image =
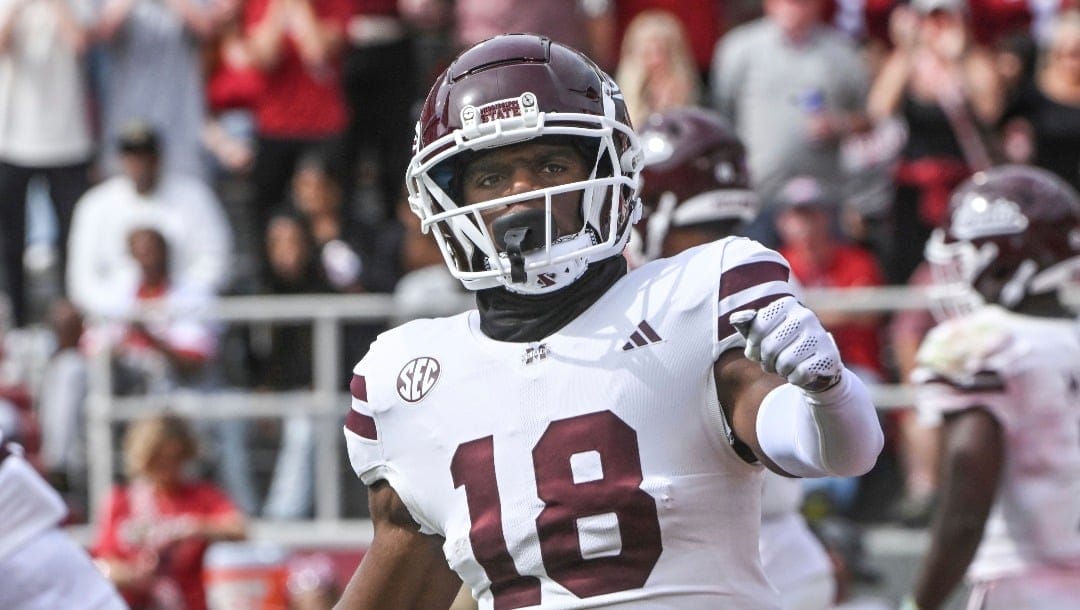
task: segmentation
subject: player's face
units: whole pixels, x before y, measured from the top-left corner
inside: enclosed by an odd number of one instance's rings
[[[492,151],[468,163],[462,175],[463,197],[467,205],[585,180],[590,173],[583,156],[571,145],[534,142],[525,142]],[[560,235],[577,233],[583,226],[580,202],[580,191],[552,195],[552,220]],[[490,231],[493,221],[501,216],[531,209],[543,209],[545,205],[543,196],[503,207],[486,210],[481,214]]]

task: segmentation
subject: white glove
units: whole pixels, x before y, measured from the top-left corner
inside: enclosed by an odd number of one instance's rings
[[[821,392],[835,385],[839,380],[843,367],[838,349],[832,337],[823,327],[814,313],[802,305],[793,297],[788,296],[778,299],[759,311],[745,310],[734,312],[731,316],[730,321],[746,339],[745,357],[760,363],[765,371],[785,377],[789,383],[811,392]]]

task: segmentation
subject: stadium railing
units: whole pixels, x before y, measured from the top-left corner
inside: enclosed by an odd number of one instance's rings
[[[294,323],[313,325],[313,384],[311,390],[274,393],[244,391],[233,389],[209,392],[179,391],[162,395],[126,397],[113,396],[109,354],[98,355],[92,363],[88,405],[88,438],[90,507],[97,507],[113,480],[115,459],[112,432],[114,423],[168,410],[193,418],[261,418],[308,414],[317,421],[315,468],[314,519],[286,525],[255,522],[254,533],[286,543],[292,540],[343,542],[342,535],[359,544],[370,536],[370,524],[363,520],[342,518],[342,468],[344,449],[342,424],[350,399],[338,372],[343,348],[340,327],[345,322],[370,322],[398,324],[412,318],[457,313],[473,307],[472,296],[464,293],[457,301],[440,303],[422,311],[403,312],[390,295],[251,296],[222,298],[209,310],[199,313],[208,319],[234,323]],[[927,290],[907,287],[880,287],[852,289],[805,289],[804,300],[814,311],[851,312],[893,312],[905,309],[926,309],[930,303]],[[912,395],[905,385],[879,384],[870,386],[876,404],[882,411],[910,406]],[[1080,290],[1069,293],[1072,301],[1080,303]],[[148,319],[154,314],[148,313],[137,317]]]

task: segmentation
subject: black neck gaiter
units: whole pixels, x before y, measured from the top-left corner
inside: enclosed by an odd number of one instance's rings
[[[627,273],[626,260],[621,256],[616,256],[590,265],[580,278],[566,287],[551,293],[536,295],[525,295],[513,293],[501,287],[477,291],[476,299],[479,312],[482,332],[491,339],[507,342],[523,342],[538,341],[556,332],[577,317],[592,305],[612,286]]]

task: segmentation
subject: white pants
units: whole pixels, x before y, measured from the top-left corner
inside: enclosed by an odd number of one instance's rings
[[[819,574],[787,588],[781,592],[781,605],[784,610],[825,610],[832,607],[835,602],[836,590],[836,583],[833,574]]]
[[[52,528],[35,537],[0,560],[0,608],[24,610],[55,610],[63,608],[77,608],[83,610],[126,610],[128,607],[111,583],[94,566],[88,554],[64,532],[57,528]]]
[[[1026,573],[1010,577],[974,583],[968,602],[966,610],[1074,610],[1080,607],[1080,570],[1069,571],[1059,570]]]

